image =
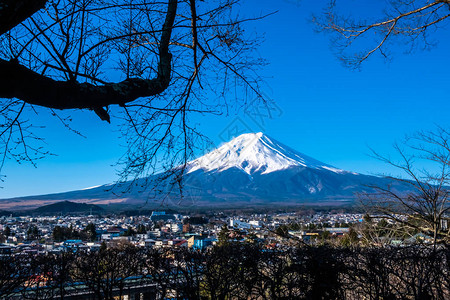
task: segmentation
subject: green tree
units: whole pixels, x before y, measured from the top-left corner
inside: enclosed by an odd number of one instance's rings
[[[38,227],[34,225],[33,225],[29,227],[27,231],[27,239],[31,240],[35,240],[39,238],[40,237],[40,233]]]
[[[329,231],[325,230],[324,230],[320,233],[319,237],[322,241],[326,241],[330,239],[331,237],[331,233]]]
[[[289,235],[288,230],[289,232],[289,229],[287,225],[280,225],[280,227],[279,225],[275,231],[276,234],[282,237],[288,237]]]
[[[71,227],[55,226],[52,232],[52,236],[55,241],[61,241],[69,239],[74,238],[76,235]]]
[[[91,223],[90,223],[85,227],[84,231],[87,235],[87,236],[90,241],[95,241],[97,237],[97,234],[95,224]]]
[[[246,235],[248,236],[245,237],[245,241],[251,243],[256,243],[257,241],[257,237],[255,233],[253,232],[250,233]]]
[[[102,252],[106,250],[107,248],[107,243],[106,245],[105,241],[101,241],[103,242],[101,243],[99,251]]]
[[[227,225],[225,224],[224,224],[221,229],[221,230],[218,235],[218,245],[221,246],[225,245],[229,243],[230,236],[230,232]]]
[[[128,227],[126,231],[123,234],[123,236],[132,236],[136,234],[136,232],[132,227]]]
[[[7,237],[11,235],[11,230],[9,226],[6,226],[3,232],[3,234]]]
[[[137,233],[140,234],[145,234],[147,231],[146,226],[142,224],[139,224],[137,227]]]
[[[357,246],[357,245],[359,241],[358,234],[353,227],[349,227],[349,232],[343,236],[340,240],[340,244],[341,246],[346,247]]]
[[[316,230],[318,227],[316,224],[312,223],[311,222],[308,226],[308,230]]]

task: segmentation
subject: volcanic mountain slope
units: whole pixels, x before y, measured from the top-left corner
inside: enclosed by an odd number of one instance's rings
[[[351,202],[355,200],[355,193],[374,191],[367,186],[385,186],[393,183],[385,179],[346,171],[321,162],[294,150],[289,147],[262,133],[249,133],[237,137],[213,151],[189,163],[187,169],[185,180],[187,194],[199,202],[206,200],[218,204],[230,202],[249,203],[266,203],[291,204],[308,203],[335,204]],[[397,186],[398,190],[406,187]]]
[[[354,173],[339,169],[314,159],[290,148],[262,133],[247,133],[235,138],[209,153],[188,163],[183,178],[184,185],[182,190],[167,188],[164,192],[142,193],[140,189],[135,188],[128,192],[124,192],[120,186],[115,189],[114,194],[110,191],[111,185],[108,185],[64,193],[0,200],[0,208],[8,208],[15,205],[24,206],[39,203],[39,205],[68,200],[96,204],[117,203],[140,204],[144,203],[159,204],[163,201],[172,205],[230,206],[237,205],[274,204],[333,204],[348,203],[354,201],[354,193],[374,190],[367,186],[385,186],[390,183],[386,179]],[[405,189],[398,185],[397,189]]]
[[[330,166],[298,152],[259,132],[260,133],[253,133],[243,134],[237,137],[213,151],[189,163],[188,174],[198,170],[202,170],[206,172],[222,172],[232,168],[236,168],[250,175],[257,174],[266,174],[294,167],[299,167],[315,169],[326,170],[342,174],[347,172]]]

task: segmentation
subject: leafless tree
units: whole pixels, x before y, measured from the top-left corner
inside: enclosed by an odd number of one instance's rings
[[[20,289],[22,299],[53,299],[56,295],[56,288],[53,284],[54,266],[56,263],[55,257],[51,255],[29,254],[28,257],[29,262],[28,265],[29,275],[28,273],[27,279],[24,283],[22,289]]]
[[[401,184],[403,189],[393,188],[389,186],[374,186],[376,192],[372,194],[365,194],[362,199],[369,211],[389,220],[394,223],[393,228],[414,233],[421,233],[430,236],[434,245],[442,243],[447,244],[450,240],[450,232],[448,226],[450,219],[449,213],[450,209],[449,191],[450,181],[450,132],[442,127],[434,131],[420,132],[407,138],[403,144],[394,146],[398,154],[399,160],[375,153],[377,158],[403,172],[405,177],[387,176],[392,182]]]
[[[200,299],[201,285],[202,283],[203,271],[204,253],[199,251],[192,251],[186,248],[181,248],[179,249],[173,249],[174,263],[173,267],[176,271],[176,276],[174,281],[176,284],[175,288],[177,291],[178,298],[189,299]]]
[[[4,255],[0,257],[0,298],[6,298],[10,297],[15,294],[19,293],[27,281],[29,277],[30,272],[29,257],[24,255],[12,255],[6,256]]]
[[[443,247],[436,249],[427,245],[413,245],[406,247],[361,247],[345,248],[322,246],[278,248],[269,250],[260,245],[231,242],[202,252],[190,249],[138,249],[133,247],[106,249],[94,253],[82,251],[67,253],[62,257],[55,255],[21,255],[8,257],[14,269],[2,260],[2,264],[9,273],[1,272],[0,285],[0,299],[7,299],[21,296],[25,299],[51,299],[76,296],[80,291],[89,292],[92,299],[115,299],[127,294],[128,288],[145,283],[155,283],[158,298],[207,299],[392,299],[448,299],[450,295],[450,278],[449,273],[450,249]]]
[[[73,128],[70,112],[74,110],[92,111],[103,121],[119,123],[125,140],[126,150],[121,160],[120,180],[134,179],[185,164],[197,147],[201,147],[201,135],[191,120],[192,114],[221,113],[231,104],[244,105],[246,95],[252,93],[252,99],[264,100],[260,92],[261,79],[256,72],[265,63],[254,51],[261,40],[257,35],[245,32],[242,23],[264,17],[242,18],[236,10],[241,0],[196,1],[192,0],[110,0],[106,1],[94,0],[1,0],[0,8],[0,171],[7,159],[32,162],[49,154],[38,131],[49,117],[54,117],[70,130],[78,134],[82,134]],[[182,173],[183,168],[177,168],[178,173]]]
[[[450,0],[388,0],[380,3],[384,8],[384,13],[374,14],[366,20],[347,17],[348,13],[342,10],[339,1],[331,0],[323,16],[315,16],[314,21],[318,26],[319,30],[324,30],[332,34],[333,45],[345,65],[354,68],[359,68],[361,64],[373,54],[377,52],[386,58],[390,55],[389,46],[395,41],[409,45],[409,51],[419,46],[427,48],[435,44],[431,37],[433,32],[443,28],[448,24],[450,13]],[[361,3],[352,3],[355,7]],[[349,47],[352,51],[346,52]]]
[[[114,299],[114,297],[122,297],[125,292],[125,282],[131,276],[137,276],[142,274],[141,254],[137,248],[131,247],[126,247],[122,249],[116,248],[109,248],[103,251],[87,253],[82,251],[78,252],[72,268],[71,276],[76,280],[86,283],[87,287],[92,294],[94,299]]]
[[[298,267],[302,265],[302,258],[296,257],[300,259],[293,259],[293,251],[284,251],[275,249],[272,251],[261,252],[259,259],[259,263],[257,272],[259,277],[256,283],[256,294],[262,299],[283,299],[296,298],[300,299],[304,296],[306,281],[302,275],[302,270]]]

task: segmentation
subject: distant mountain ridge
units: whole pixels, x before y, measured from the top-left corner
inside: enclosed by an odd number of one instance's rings
[[[183,190],[168,188],[161,193],[157,191],[143,193],[137,188],[132,188],[130,192],[125,192],[126,183],[116,187],[114,195],[111,190],[111,185],[107,185],[63,193],[0,200],[0,209],[7,209],[52,203],[67,200],[80,203],[103,204],[129,204],[153,206],[165,205],[180,206],[229,206],[278,205],[301,205],[305,203],[319,205],[337,205],[355,203],[355,193],[374,192],[369,186],[383,186],[392,185],[394,189],[405,190],[404,186],[383,178],[350,172],[321,162],[297,151],[260,132],[243,134],[222,145],[216,149],[188,163],[183,178]],[[148,180],[155,180],[156,175]]]
[[[67,200],[39,207],[32,212],[39,213],[80,213],[97,212],[101,212],[105,210],[98,206],[93,204],[79,203],[72,202]]]

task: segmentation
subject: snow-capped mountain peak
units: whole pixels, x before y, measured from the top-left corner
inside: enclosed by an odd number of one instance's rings
[[[346,171],[335,168],[296,151],[286,146],[261,132],[256,133],[249,133],[243,134],[222,145],[218,148],[199,158],[189,163],[187,173],[191,173],[200,169],[207,172],[216,171],[222,171],[234,167],[242,170],[250,175],[257,172],[263,174],[267,174],[276,171],[287,169],[291,167],[306,167],[316,169],[323,169],[337,173],[347,173]]]

